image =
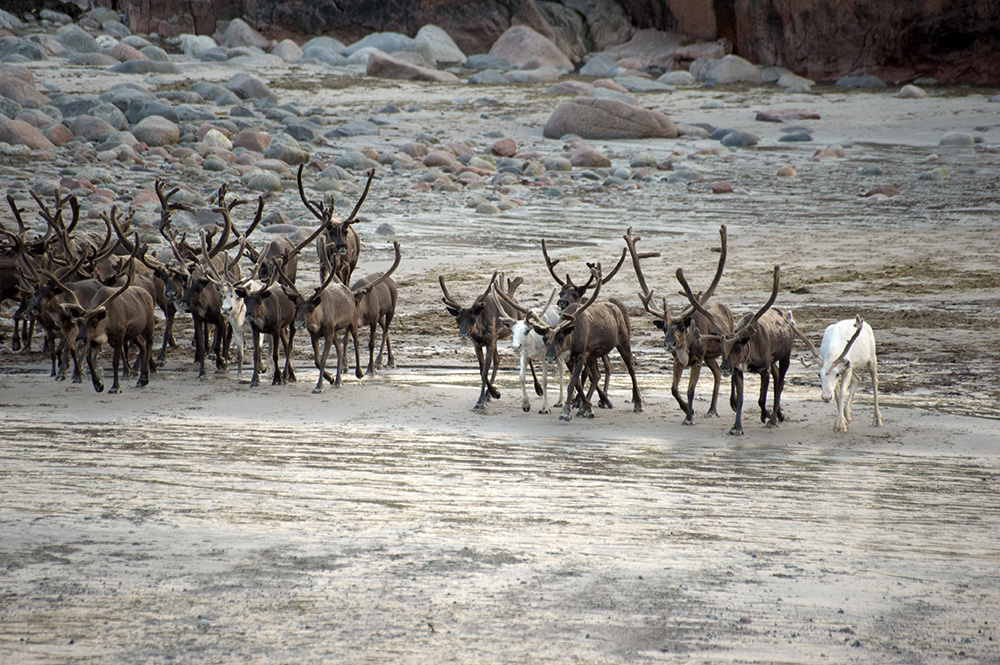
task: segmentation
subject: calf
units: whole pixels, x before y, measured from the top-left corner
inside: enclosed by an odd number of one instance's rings
[[[771,294],[766,304],[753,315],[746,315],[736,323],[733,333],[722,336],[704,336],[721,341],[722,359],[721,370],[724,376],[731,376],[731,406],[736,413],[736,420],[728,434],[743,435],[742,410],[744,396],[744,373],[749,372],[759,373],[761,380],[759,403],[761,414],[761,421],[769,427],[776,427],[784,418],[780,403],[785,378],[790,362],[795,333],[788,321],[788,312],[781,308],[771,308],[778,294],[781,267],[775,266],[773,273],[773,284]],[[680,272],[678,276],[685,294],[694,308],[707,315]],[[774,389],[772,411],[765,408],[769,379],[773,377]]]
[[[821,397],[826,402],[836,400],[837,416],[834,426],[834,432],[847,432],[847,426],[852,420],[851,407],[859,382],[858,372],[867,369],[872,381],[874,407],[873,424],[877,428],[883,424],[878,404],[878,387],[877,360],[874,335],[871,326],[858,315],[853,319],[842,320],[828,326],[824,333],[819,352],[797,328],[789,312],[788,321],[798,336],[806,342],[814,356],[820,363],[819,377],[821,382]]]

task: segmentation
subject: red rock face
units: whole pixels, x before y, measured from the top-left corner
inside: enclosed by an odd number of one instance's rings
[[[835,80],[845,75],[859,73],[872,74],[893,83],[931,76],[943,83],[996,83],[1000,76],[1000,5],[986,0],[903,0],[899,2],[880,2],[876,0],[736,0],[735,15],[736,27],[735,52],[757,64],[778,64],[816,80]]]
[[[756,64],[777,64],[815,80],[830,81],[849,74],[874,74],[891,84],[931,76],[943,83],[996,84],[1000,79],[1000,4],[993,0],[759,0],[605,0],[618,3],[637,30],[648,28],[680,33],[693,40],[710,41],[724,37],[734,44],[734,52]],[[348,43],[373,32],[392,31],[413,36],[423,25],[434,24],[446,30],[466,54],[485,53],[511,25],[527,25],[553,41],[556,36],[532,0],[269,0],[121,0],[132,31],[172,36],[185,32],[207,35],[215,33],[217,22],[241,17],[269,37],[331,35]]]

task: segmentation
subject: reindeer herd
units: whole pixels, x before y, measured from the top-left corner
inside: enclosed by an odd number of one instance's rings
[[[239,380],[243,379],[244,349],[249,337],[253,347],[251,388],[267,370],[262,342],[269,341],[273,385],[297,381],[291,354],[296,330],[308,332],[318,377],[314,392],[323,392],[325,382],[340,387],[350,364],[348,343],[354,342],[355,376],[374,375],[382,366],[396,367],[389,332],[397,305],[397,286],[391,277],[402,259],[398,242],[391,268],[351,281],[362,249],[354,224],[370,189],[374,170],[350,215],[342,220],[333,217],[333,206],[307,198],[301,167],[297,175],[299,199],[319,224],[298,244],[280,236],[257,248],[252,235],[262,220],[266,197],[258,197],[252,220],[242,233],[233,222],[233,209],[248,203],[220,188],[212,210],[220,222],[191,242],[173,226],[175,213],[194,209],[173,199],[178,191],[157,180],[154,189],[160,205],[159,232],[170,253],[158,256],[131,228],[132,214],[121,215],[116,207],[100,214],[105,233],[79,232],[80,206],[76,198],[57,191],[52,205],[30,192],[48,229],[42,237],[30,238],[20,209],[11,195],[6,196],[18,231],[0,225],[0,300],[14,301],[12,349],[29,351],[36,323],[44,333],[53,378],[82,382],[84,360],[96,391],[105,389],[97,356],[105,344],[112,349],[113,394],[121,391],[120,378],[138,375],[137,386],[145,386],[177,342],[173,328],[178,312],[190,314],[193,325],[194,360],[203,379],[209,359],[223,372],[234,354]],[[730,434],[743,434],[744,374],[759,375],[761,422],[772,428],[785,419],[780,400],[796,337],[805,341],[818,364],[823,399],[838,404],[834,431],[846,431],[861,371],[870,373],[874,397],[874,425],[881,426],[874,334],[860,316],[828,326],[818,352],[796,325],[790,311],[776,306],[781,268],[774,266],[769,299],[757,310],[737,320],[728,306],[712,299],[723,276],[728,253],[726,226],[721,226],[716,273],[705,291],[695,292],[679,267],[675,276],[687,303],[677,312],[664,297],[658,303],[643,273],[642,262],[660,256],[658,252],[639,252],[631,227],[623,236],[625,246],[614,268],[606,272],[600,263],[588,263],[585,281],[560,275],[543,238],[540,249],[555,286],[545,306],[533,309],[521,305],[515,292],[524,280],[495,272],[480,295],[466,305],[451,295],[443,275],[438,279],[446,311],[455,318],[460,337],[473,343],[482,383],[474,409],[483,409],[501,394],[495,383],[500,361],[499,343],[509,337],[520,362],[521,407],[531,411],[526,379],[529,370],[544,413],[550,413],[548,378],[551,369],[558,375],[560,420],[594,416],[592,398],[596,391],[600,408],[612,408],[608,394],[612,352],[616,352],[631,377],[633,411],[642,412],[643,404],[631,343],[632,325],[626,303],[600,295],[603,286],[614,278],[630,256],[642,306],[665,336],[662,343],[673,359],[672,394],[684,415],[683,425],[695,425],[695,392],[703,365],[713,373],[713,387],[708,416],[719,416],[718,399],[723,377],[731,377],[730,404],[736,416]],[[315,243],[320,285],[308,291],[297,286],[300,252]],[[164,322],[162,344],[154,359],[155,308],[160,308]],[[368,366],[362,371],[358,332],[368,328]],[[326,369],[331,349],[337,354],[334,374]],[[685,369],[689,374],[686,392],[679,389]],[[767,404],[768,385],[774,385],[770,409]]]

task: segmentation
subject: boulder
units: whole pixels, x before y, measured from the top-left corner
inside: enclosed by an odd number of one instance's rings
[[[180,137],[179,127],[168,119],[161,116],[154,115],[145,118],[132,129],[132,133],[135,138],[151,147],[158,146],[172,145],[178,141]]]
[[[850,75],[839,78],[836,82],[837,87],[853,87],[871,89],[884,88],[888,85],[876,75]]]
[[[619,69],[617,61],[611,54],[605,53],[600,53],[588,59],[584,66],[580,68],[579,74],[583,76],[606,77],[611,77],[615,76],[619,73]]]
[[[629,41],[604,50],[616,59],[619,65],[627,68],[639,70],[650,68],[669,69],[674,61],[674,54],[679,45],[679,39],[678,35],[652,29],[638,30]]]
[[[119,61],[138,60],[148,60],[149,58],[136,48],[123,43],[117,43],[109,50],[109,55]]]
[[[5,116],[0,115],[0,141],[15,145],[24,145],[33,150],[51,150],[55,145],[45,137],[42,132],[27,122],[9,119]]]
[[[559,138],[567,134],[575,134],[586,139],[630,139],[653,138],[677,138],[677,132],[673,122],[665,114],[655,111],[651,111],[613,100],[584,97],[560,104],[548,119],[543,130],[543,135],[548,138]]]
[[[372,48],[387,54],[395,53],[401,51],[414,51],[414,40],[402,34],[391,32],[380,32],[367,35],[358,41],[343,49],[342,55],[348,57],[366,48]]]
[[[0,97],[5,97],[15,102],[24,108],[38,109],[49,103],[49,98],[37,90],[32,82],[16,76],[11,76],[7,78],[0,79]]]
[[[748,83],[753,84],[763,84],[763,78],[757,67],[742,57],[734,55],[729,55],[717,60],[707,59],[699,59],[692,63],[690,72],[698,80],[716,84]]]
[[[915,85],[909,84],[902,87],[897,94],[897,97],[904,99],[921,99],[926,97],[926,92],[921,88]]]
[[[278,133],[272,137],[267,148],[263,152],[264,157],[270,159],[277,159],[289,164],[299,164],[306,163],[310,160],[310,155],[308,151],[302,148],[298,141],[293,137],[285,133]]]
[[[231,21],[217,41],[219,45],[225,46],[230,48],[242,46],[247,46],[256,47],[266,51],[271,46],[271,42],[257,31],[241,18],[238,18]]]
[[[422,54],[428,63],[433,66],[448,65],[460,65],[466,62],[466,56],[447,32],[435,25],[424,25],[415,37],[413,43],[413,49]]]
[[[369,54],[366,75],[396,79],[426,81],[445,83],[460,83],[459,78],[452,73],[417,66],[377,51]]]
[[[120,130],[101,118],[89,115],[82,115],[76,117],[70,125],[69,129],[75,137],[87,141],[94,141],[104,136],[115,133]]]
[[[228,82],[224,84],[225,88],[234,93],[241,99],[257,99],[274,96],[269,87],[260,79],[244,72],[240,72],[233,76]]]
[[[299,61],[303,56],[303,50],[299,47],[297,43],[290,39],[285,39],[274,46],[271,52],[274,55],[289,63]]]
[[[543,67],[550,67],[566,72],[574,70],[572,62],[553,42],[529,27],[520,25],[509,28],[493,45],[489,51],[489,55],[505,60],[516,67],[528,69]]]
[[[141,59],[143,60],[129,60],[112,66],[108,68],[108,72],[131,74],[146,74],[150,73],[169,74],[181,74],[182,71],[179,66],[172,62],[149,60]]]
[[[56,40],[65,48],[70,51],[77,53],[100,53],[101,47],[97,40],[85,30],[77,25],[73,24],[63,26],[56,31]]]

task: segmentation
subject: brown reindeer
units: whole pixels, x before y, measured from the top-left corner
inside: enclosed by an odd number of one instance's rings
[[[578,285],[574,283],[568,272],[563,280],[557,274],[555,269],[562,259],[551,259],[548,255],[545,238],[541,242],[543,256],[550,274],[561,289],[556,301],[556,304],[560,311],[564,310],[569,304],[583,300],[588,290],[596,285],[592,269],[594,265],[588,262],[587,266],[591,273],[586,283]],[[618,272],[622,266],[626,257],[626,249],[622,249],[622,255],[614,269],[601,280],[600,284],[607,284]]]
[[[292,361],[293,341],[295,330],[296,307],[294,301],[276,281],[281,276],[280,259],[278,268],[260,288],[252,290],[247,289],[245,283],[237,283],[235,290],[245,303],[246,311],[246,319],[250,324],[253,335],[254,347],[254,368],[249,387],[259,386],[259,369],[261,365],[261,334],[268,334],[271,339],[272,360],[274,364],[274,373],[272,385],[297,382]],[[285,354],[285,365],[283,371],[278,365],[280,340]]]
[[[300,165],[297,174],[297,181],[300,197],[307,210],[320,220],[326,230],[323,247],[327,258],[342,284],[350,284],[350,279],[358,261],[360,250],[360,238],[352,225],[357,222],[357,215],[368,194],[374,175],[374,169],[370,170],[363,193],[349,216],[343,220],[338,221],[333,218],[334,207],[332,202],[328,209],[320,202],[310,202],[306,196],[302,176],[305,165]],[[325,270],[324,263],[321,259],[321,271]],[[325,280],[325,271],[321,275],[321,280]]]
[[[722,344],[722,374],[732,377],[731,405],[736,414],[736,421],[728,434],[743,435],[742,410],[744,395],[744,374],[749,371],[759,374],[761,378],[759,405],[761,409],[761,421],[769,427],[776,427],[779,421],[784,421],[780,400],[795,338],[794,328],[789,322],[788,311],[782,308],[771,308],[778,294],[780,278],[780,266],[774,266],[773,283],[769,300],[755,313],[746,315],[737,322],[732,333],[717,338]],[[678,277],[685,294],[694,308],[708,315],[679,270]],[[773,379],[774,387],[772,410],[765,408],[769,379]]]
[[[497,342],[508,337],[511,331],[501,322],[501,316],[513,317],[514,310],[500,300],[494,291],[497,286],[498,273],[494,273],[486,290],[467,307],[462,306],[449,295],[443,275],[439,275],[439,285],[444,295],[442,299],[449,314],[455,317],[459,332],[459,339],[470,339],[474,345],[481,376],[481,393],[473,409],[480,410],[485,409],[491,398],[500,399],[500,393],[494,385],[499,363]],[[508,288],[507,295],[513,296],[512,289]]]
[[[387,366],[392,368],[396,367],[389,336],[389,326],[394,316],[397,300],[397,286],[390,276],[399,264],[401,256],[398,242],[394,242],[395,261],[390,270],[369,275],[357,280],[351,285],[351,289],[356,295],[356,301],[359,327],[368,327],[370,332],[369,341],[369,359],[366,375],[374,376],[377,369],[381,369],[383,349],[387,351]],[[374,355],[376,329],[380,326],[382,332],[378,356]]]
[[[113,351],[113,384],[109,393],[120,393],[119,366],[127,376],[126,353],[129,343],[135,343],[139,348],[140,375],[136,386],[142,387],[148,384],[151,361],[155,319],[153,299],[145,289],[132,285],[134,273],[134,263],[132,263],[125,283],[121,288],[103,287],[96,293],[86,308],[77,303],[62,305],[77,316],[78,335],[77,341],[83,344],[94,387],[97,392],[103,392],[104,384],[96,364],[96,359],[102,344],[111,344]]]
[[[618,351],[631,377],[633,410],[640,413],[644,408],[635,373],[635,365],[630,346],[630,322],[626,306],[617,299],[596,302],[602,284],[600,263],[591,268],[592,278],[588,281],[596,284],[592,295],[584,304],[574,303],[561,312],[559,324],[549,326],[536,317],[532,317],[532,324],[536,332],[544,337],[547,348],[546,357],[549,362],[564,354],[569,353],[570,378],[567,398],[560,416],[561,420],[571,420],[572,395],[575,388],[579,397],[580,408],[577,414],[582,417],[593,418],[593,409],[589,397],[582,389],[582,377],[584,370],[597,377],[597,360],[614,350]]]
[[[639,254],[636,250],[635,244],[641,237],[632,238],[631,227],[624,236],[641,290],[640,298],[646,311],[654,317],[654,325],[665,333],[664,348],[674,357],[671,392],[685,415],[683,425],[694,425],[694,396],[702,365],[708,365],[714,379],[711,404],[706,416],[718,416],[717,403],[722,378],[717,360],[722,351],[721,343],[716,339],[733,332],[734,318],[729,308],[719,303],[707,303],[715,291],[723,274],[727,253],[727,240],[726,225],[720,227],[721,251],[715,276],[709,288],[697,297],[702,310],[689,306],[674,316],[665,297],[662,301],[662,310],[654,306],[653,291],[648,287],[641,269],[641,259],[657,257],[658,253]],[[686,398],[681,394],[679,387],[684,369],[690,369]],[[683,272],[678,268],[679,279],[683,279]]]

